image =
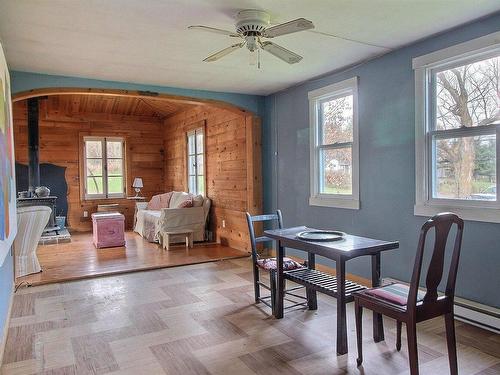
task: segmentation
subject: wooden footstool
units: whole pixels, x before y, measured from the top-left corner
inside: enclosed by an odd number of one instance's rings
[[[185,236],[185,246],[188,248],[193,248],[193,231],[191,230],[181,230],[177,231],[173,231],[163,232],[161,233],[162,241],[162,247],[168,251],[170,247],[170,240],[171,236]]]

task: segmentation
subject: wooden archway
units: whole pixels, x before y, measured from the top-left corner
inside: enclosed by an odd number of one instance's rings
[[[232,191],[230,199],[228,194],[215,194],[209,195],[213,200],[214,205],[211,220],[216,240],[242,250],[248,248],[248,238],[244,213],[246,211],[257,214],[262,212],[261,127],[259,116],[250,111],[220,100],[206,99],[144,91],[112,89],[80,88],[43,88],[20,92],[12,95],[12,102],[19,102],[32,98],[72,95],[77,96],[102,96],[135,98],[158,101],[163,100],[173,103],[183,103],[192,105],[190,119],[203,123],[205,114],[211,112],[214,108],[227,112],[226,118],[238,117],[238,121],[230,121],[231,126],[237,126],[216,142],[227,142],[220,149],[226,154],[237,152],[241,154],[240,163],[229,161],[234,167],[237,163],[244,181],[235,181],[227,180],[222,176],[205,176],[206,179],[215,180],[214,184],[227,184],[231,190],[233,186],[238,186],[238,192]],[[92,212],[98,202],[83,200],[81,194],[82,188],[79,180],[81,165],[72,171],[73,188],[68,204],[73,216],[68,215],[72,227],[76,224],[85,231],[89,224],[88,220],[82,219],[81,210]],[[134,202],[126,199],[115,199],[122,205],[128,207],[129,216],[133,216]],[[185,129],[184,118],[179,114],[179,123],[183,126],[171,126],[181,132]],[[60,164],[56,159],[49,162],[58,165],[68,164],[74,167],[74,160],[64,160]],[[243,133],[245,141],[240,146],[238,141],[233,139],[233,134],[237,134],[241,139]],[[238,201],[238,207],[233,207],[231,200],[234,194],[241,194],[233,200]],[[214,162],[221,163],[225,162],[224,158],[214,158]],[[215,116],[217,121],[225,121],[224,116]],[[210,168],[211,172],[216,170],[224,172],[223,168]],[[183,186],[173,186],[173,190],[180,190]],[[169,124],[176,120],[174,116],[169,119]],[[228,223],[227,227],[221,224],[223,220]],[[127,186],[130,187],[132,181],[127,181]],[[59,121],[67,121],[66,117]],[[132,173],[126,179],[132,178]]]
[[[196,98],[148,91],[113,89],[81,88],[63,87],[57,88],[42,88],[19,92],[12,95],[12,102],[15,102],[36,97],[58,95],[88,95],[111,96],[129,97],[160,100],[164,100],[175,103],[176,102],[204,106],[210,106],[235,112],[242,114],[256,115],[250,111],[220,100]]]

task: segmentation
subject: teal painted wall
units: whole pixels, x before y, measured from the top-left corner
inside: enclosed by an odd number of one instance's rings
[[[205,99],[221,100],[235,105],[260,115],[262,113],[264,104],[264,97],[256,95],[249,95],[209,91],[185,89],[169,87],[138,84],[112,81],[107,81],[74,77],[50,75],[17,71],[11,71],[12,94],[33,89],[56,87],[80,87],[89,88],[112,89],[135,90],[147,91]]]
[[[10,300],[13,288],[13,258],[10,254],[7,255],[3,264],[0,268],[0,343],[1,343],[6,321],[9,305]]]
[[[414,260],[419,228],[427,218],[414,216],[413,209],[415,198],[415,123],[414,72],[412,68],[412,58],[500,30],[500,12],[492,16],[397,50],[357,67],[334,73],[290,89],[266,97],[264,145],[264,156],[265,206],[268,211],[277,207],[283,211],[285,226],[306,224],[315,227],[336,229],[376,238],[400,241],[400,249],[382,255],[382,275],[409,281]],[[353,77],[359,76],[360,201],[361,210],[350,210],[309,206],[309,123],[308,92],[321,87]],[[457,296],[500,308],[500,295],[497,290],[500,285],[500,224],[467,221],[465,226],[462,255],[457,283]],[[365,277],[370,275],[369,260],[360,258],[347,263],[347,271]]]

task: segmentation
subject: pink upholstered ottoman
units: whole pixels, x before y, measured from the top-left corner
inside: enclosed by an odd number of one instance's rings
[[[109,213],[96,213],[92,214],[93,228],[93,241],[96,248],[117,247],[125,245],[124,232],[124,221],[125,219],[123,215],[117,212],[111,212]]]

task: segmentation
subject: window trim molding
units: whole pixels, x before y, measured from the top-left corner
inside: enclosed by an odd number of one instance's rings
[[[85,201],[122,199],[126,197],[127,193],[127,170],[126,137],[115,135],[110,136],[97,134],[81,134],[81,146],[80,155],[82,162],[82,170],[80,174],[82,182],[82,195],[81,200]],[[102,142],[103,164],[103,188],[106,192],[102,194],[87,194],[87,177],[86,170],[87,166],[86,147],[85,142],[88,140],[97,140]],[[123,173],[122,177],[123,183],[123,193],[115,193],[107,194],[107,172],[104,171],[105,165],[107,161],[106,152],[106,147],[105,145],[108,140],[111,141],[118,141],[122,142],[122,163]]]
[[[353,77],[312,91],[308,92],[309,108],[310,148],[310,190],[309,205],[316,206],[331,207],[349,209],[360,209],[359,190],[359,137],[358,104],[358,76]],[[321,100],[343,96],[346,94],[353,94],[353,130],[352,153],[352,195],[332,194],[323,194],[319,192],[319,163],[317,150],[318,144],[318,104]]]
[[[451,211],[456,213],[466,220],[500,223],[500,202],[497,195],[497,202],[492,204],[487,202],[452,199],[431,198],[431,162],[428,150],[430,146],[429,142],[428,131],[430,124],[429,87],[431,75],[430,70],[438,68],[444,68],[449,65],[464,63],[482,56],[486,57],[500,52],[500,32],[496,32],[412,59],[412,66],[414,70],[415,84],[415,195],[414,216],[429,216],[445,211]],[[497,140],[496,145],[498,161],[500,154],[500,142],[497,130]],[[497,186],[500,176],[500,168],[497,168]]]

